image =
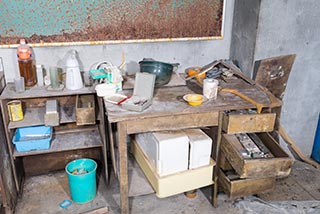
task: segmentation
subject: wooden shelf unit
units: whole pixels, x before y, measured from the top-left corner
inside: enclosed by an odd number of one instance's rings
[[[2,115],[9,154],[11,160],[17,192],[19,193],[24,174],[23,172],[22,160],[26,157],[31,158],[40,155],[45,160],[45,155],[56,153],[66,152],[69,156],[72,151],[80,153],[84,150],[96,148],[100,150],[103,165],[106,175],[106,180],[108,177],[107,164],[106,141],[103,100],[96,97],[94,87],[89,88],[85,87],[81,89],[73,91],[65,89],[58,91],[49,91],[44,87],[34,87],[27,89],[22,93],[15,93],[13,84],[8,84],[3,91],[0,97],[0,103],[2,110]],[[45,106],[47,100],[57,100],[58,104],[59,118],[59,126],[53,127],[53,135],[49,150],[37,150],[25,152],[18,152],[12,142],[13,137],[17,128],[32,126],[45,125],[44,118],[46,109]],[[76,106],[77,96],[82,96],[85,95],[94,95],[94,101],[97,105],[95,119],[97,124],[83,125],[76,125]],[[23,120],[14,122],[10,121],[7,103],[13,100],[20,100],[22,103],[24,116]]]

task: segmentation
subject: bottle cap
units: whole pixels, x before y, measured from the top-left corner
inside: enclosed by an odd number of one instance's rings
[[[20,39],[20,44],[26,44],[26,43],[25,39]]]
[[[31,46],[26,45],[25,39],[21,39],[20,42],[20,46],[18,46],[17,52],[17,56],[19,60],[27,60],[31,58],[32,56],[32,51],[30,47]]]

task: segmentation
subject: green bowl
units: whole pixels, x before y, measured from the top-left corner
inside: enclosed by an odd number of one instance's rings
[[[174,64],[166,63],[148,59],[143,59],[143,60],[139,62],[140,66],[140,72],[144,72],[156,75],[155,86],[161,86],[166,85],[170,81],[173,71],[174,66],[178,66],[180,64]]]

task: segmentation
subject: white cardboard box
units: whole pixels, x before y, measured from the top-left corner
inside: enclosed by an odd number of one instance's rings
[[[154,164],[152,162],[142,150],[142,149],[134,140],[132,143],[132,152],[139,165],[149,181],[156,192],[156,194],[159,198],[163,198],[196,189],[213,184],[213,167],[216,165],[212,158],[209,165],[173,174],[166,176],[162,176],[160,177],[156,171]]]
[[[199,167],[206,166],[210,164],[210,159],[212,144],[212,139],[208,136],[200,129],[187,129],[185,130],[184,131],[187,136],[188,136],[189,140],[190,147],[189,154],[189,169],[194,169]]]
[[[155,166],[157,172],[159,176],[164,176],[188,170],[188,162],[189,144],[189,140],[186,134],[182,131],[164,131],[160,132],[152,132],[137,134],[135,135],[135,139],[137,143],[144,153],[145,153]]]

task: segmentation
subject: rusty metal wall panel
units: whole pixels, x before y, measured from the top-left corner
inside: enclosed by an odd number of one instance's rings
[[[140,0],[54,0],[50,1],[46,0],[34,0],[30,1],[18,0],[0,0],[1,5],[0,10],[0,44],[16,44],[21,37],[27,38],[30,43],[53,42],[94,41],[117,40],[134,40],[172,38],[215,37],[221,36],[223,5],[223,0]]]

